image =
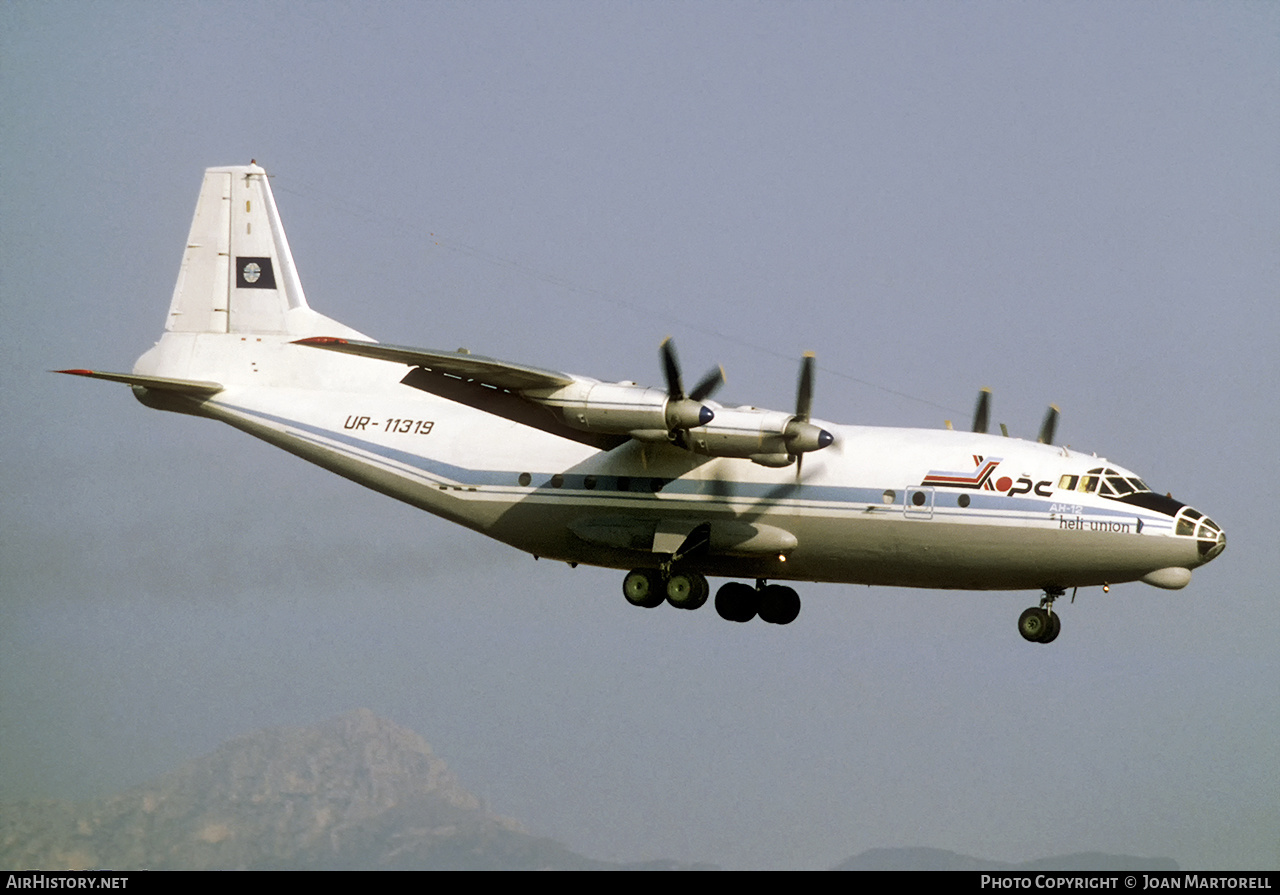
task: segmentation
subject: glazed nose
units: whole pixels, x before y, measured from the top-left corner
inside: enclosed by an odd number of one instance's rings
[[[1204,516],[1199,521],[1196,532],[1198,548],[1204,563],[1210,561],[1224,551],[1226,541],[1225,532],[1208,517]]]

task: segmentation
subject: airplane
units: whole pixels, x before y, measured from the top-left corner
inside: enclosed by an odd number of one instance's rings
[[[457,351],[428,350],[380,343],[309,308],[265,170],[253,163],[206,170],[163,334],[126,374],[83,369],[54,371],[127,384],[146,407],[219,420],[355,482],[542,558],[624,570],[623,595],[634,606],[698,609],[709,597],[708,576],[732,579],[718,588],[713,605],[726,621],[789,624],[800,613],[800,595],[784,580],[949,589],[1042,591],[1040,602],[1021,613],[1017,629],[1027,642],[1052,643],[1061,629],[1054,602],[1072,589],[1138,581],[1176,590],[1225,549],[1225,532],[1202,512],[1148,487],[1137,474],[1099,457],[1052,444],[1059,411],[1052,405],[1036,442],[987,433],[991,392],[981,391],[970,432],[838,425],[813,418],[814,356],[802,358],[794,411],[722,405],[710,399],[725,377],[717,368],[686,391],[672,341],[659,348],[665,387],[609,382]]]

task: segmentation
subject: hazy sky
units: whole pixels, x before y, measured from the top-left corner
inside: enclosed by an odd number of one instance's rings
[[[311,723],[361,705],[419,732],[490,806],[595,858],[706,860],[737,868],[826,867],[871,846],[928,845],[1006,861],[1088,850],[1171,857],[1191,869],[1280,867],[1279,526],[1268,479],[1280,434],[1280,5],[1273,3],[731,3],[0,3],[0,302],[7,345],[0,358],[0,797],[83,797],[119,791],[263,725]],[[803,614],[791,627],[725,624],[713,611],[635,610],[622,599],[619,573],[542,562],[374,494],[210,421],[146,410],[122,387],[47,374],[64,366],[125,370],[160,334],[204,167],[250,161],[266,165],[312,307],[385,341],[482,353],[603,378],[659,382],[658,343],[674,335],[689,377],[723,363],[726,401],[790,407],[800,353],[818,352],[816,415],[836,421],[934,427],[968,418],[980,386],[994,388],[993,420],[1032,437],[1050,400],[1062,406],[1059,440],[1108,457],[1210,514],[1227,531],[1228,550],[1178,593],[1135,584],[1081,591],[1052,647],[1022,642],[1014,622],[1036,596],[803,585]]]

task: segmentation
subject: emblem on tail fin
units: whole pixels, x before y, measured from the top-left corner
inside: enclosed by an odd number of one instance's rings
[[[237,288],[276,289],[276,284],[271,257],[237,257]]]

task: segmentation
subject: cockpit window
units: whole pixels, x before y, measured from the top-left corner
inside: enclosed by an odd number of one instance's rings
[[[1064,475],[1059,480],[1058,489],[1066,491],[1074,491],[1084,493],[1092,493],[1098,489],[1099,477],[1093,476]]]
[[[1112,499],[1120,499],[1133,494],[1150,492],[1151,490],[1141,479],[1134,477],[1127,477],[1112,468],[1100,468],[1090,469],[1085,476],[1063,476],[1058,487],[1088,493],[1096,492],[1101,496]],[[1079,483],[1073,487],[1067,488],[1067,480],[1075,481],[1078,477]]]

